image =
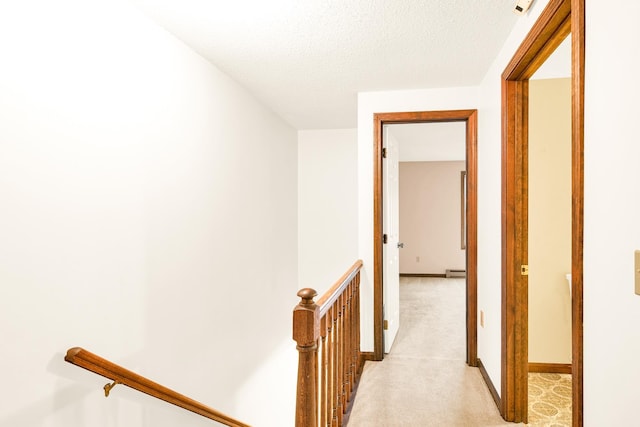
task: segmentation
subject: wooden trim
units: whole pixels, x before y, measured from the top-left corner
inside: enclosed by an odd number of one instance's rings
[[[343,418],[343,425],[347,426],[349,420],[357,392],[358,388],[359,388],[361,375],[366,361],[375,361],[374,352],[360,352],[358,360],[357,372],[357,376],[355,381],[353,390],[347,404]]]
[[[485,367],[480,359],[477,359],[477,365],[484,380],[490,392],[497,407],[500,408],[502,406],[500,397],[490,377],[487,372]]]
[[[384,122],[380,116],[374,114],[374,166],[373,170],[374,176],[374,244],[374,269],[373,286],[374,290],[373,301],[374,339],[374,354],[375,360],[383,360],[384,356],[384,334],[383,325],[384,321],[383,298],[383,253],[382,249],[383,239],[383,223],[382,219],[383,203],[383,165],[382,161],[383,135],[383,128]]]
[[[466,226],[466,192],[466,170],[460,172],[460,202],[461,210],[460,224],[461,230],[460,234],[461,244],[461,250],[466,250],[466,232],[465,234]]]
[[[503,112],[506,122],[503,129],[502,174],[503,179],[502,234],[502,357],[503,361],[501,382],[502,392],[502,414],[506,421],[526,422],[528,392],[527,388],[528,314],[528,283],[525,276],[520,275],[520,265],[527,264],[528,252],[528,223],[525,208],[528,202],[527,175],[528,159],[525,142],[528,135],[528,81],[503,81]]]
[[[363,367],[365,362],[368,361],[376,361],[375,354],[372,352],[361,352],[360,355],[360,364],[361,368]]]
[[[572,374],[572,364],[547,363],[536,363],[530,362],[528,366],[529,366],[528,371],[535,373],[549,373]]]
[[[471,366],[476,366],[477,356],[477,110],[447,110],[438,111],[378,113],[374,114],[374,163],[373,167],[374,179],[374,234],[374,275],[373,279],[374,297],[374,355],[377,360],[382,360],[384,356],[383,313],[383,283],[382,274],[383,270],[382,241],[383,230],[382,211],[383,206],[382,191],[382,163],[383,125],[389,124],[444,122],[462,121],[466,123],[466,160],[467,182],[467,249],[466,253],[467,289],[467,363]]]
[[[416,277],[437,278],[446,278],[446,274],[440,274],[420,273],[400,273],[400,277]]]
[[[115,382],[115,384],[121,384],[156,398],[180,407],[209,419],[213,420],[228,426],[241,427],[248,427],[248,425],[232,418],[222,413],[150,380],[124,368],[98,356],[79,347],[75,347],[68,350],[64,360],[68,362],[107,378]]]
[[[571,13],[571,0],[550,0],[548,4],[517,50],[502,74],[502,80],[528,80],[560,44],[569,32],[570,28],[567,24],[567,19]]]
[[[477,285],[477,197],[478,191],[477,182],[478,144],[477,137],[478,115],[476,109],[468,116],[466,128],[466,162],[467,184],[466,255],[467,313],[467,362],[469,366],[477,366],[478,361],[477,352],[477,332],[478,310]]]
[[[583,378],[583,247],[584,225],[584,111],[585,89],[585,0],[571,0],[572,64],[572,380],[573,394],[572,405],[573,427],[581,427],[584,421]]]
[[[584,98],[585,0],[550,0],[540,16],[502,74],[502,115],[503,119],[502,178],[502,372],[501,412],[506,421],[527,422],[527,369],[528,365],[527,318],[528,295],[526,279],[518,273],[519,265],[527,260],[526,238],[527,210],[527,171],[526,156],[528,141],[527,123],[528,79],[564,39],[570,29],[572,36],[572,261],[572,359],[573,389],[573,427],[583,426],[583,300],[582,275],[583,267],[584,129]]]

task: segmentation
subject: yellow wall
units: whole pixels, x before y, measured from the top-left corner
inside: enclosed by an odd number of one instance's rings
[[[530,81],[529,118],[529,246],[529,361],[540,363],[571,363],[571,322],[570,291],[565,275],[571,271],[571,120],[570,109],[571,91],[569,78]]]

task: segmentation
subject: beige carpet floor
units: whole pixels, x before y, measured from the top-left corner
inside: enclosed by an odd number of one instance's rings
[[[474,427],[516,426],[503,420],[478,369],[468,367],[465,362],[465,298],[464,279],[413,278],[401,278],[400,295],[400,330],[390,352],[382,362],[366,362],[349,422],[347,427],[421,427],[425,426]]]

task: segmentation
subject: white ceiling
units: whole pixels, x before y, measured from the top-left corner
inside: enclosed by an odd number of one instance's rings
[[[515,0],[237,0],[233,1],[209,0],[130,0],[162,26],[243,85],[265,104],[298,129],[351,128],[356,126],[357,92],[477,85],[480,81],[518,18],[512,11]]]
[[[465,139],[466,127],[465,122],[439,122],[434,123],[396,124],[386,126],[386,131],[398,141],[400,162],[416,161],[443,161],[464,160],[466,156],[465,149]],[[530,79],[567,78],[571,76],[571,34],[565,40],[541,66]]]
[[[532,80],[540,79],[563,78],[571,77],[571,69],[572,65],[571,56],[571,35],[569,35],[556,49],[552,54],[531,77]]]

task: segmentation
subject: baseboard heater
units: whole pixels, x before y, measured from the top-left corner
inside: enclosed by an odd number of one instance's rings
[[[446,278],[462,278],[466,277],[466,270],[461,270],[447,269],[445,275]]]

